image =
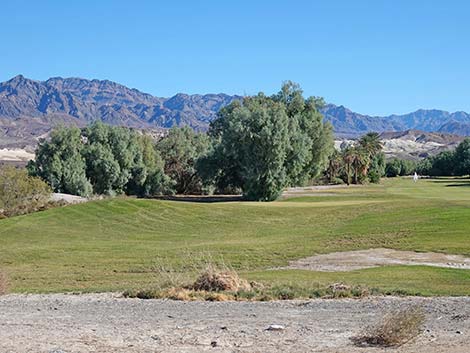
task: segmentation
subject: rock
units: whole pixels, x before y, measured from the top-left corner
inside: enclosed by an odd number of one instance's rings
[[[215,341],[211,341],[211,347],[217,347],[217,342]]]
[[[271,331],[281,331],[285,329],[285,326],[276,324],[273,324],[269,326],[268,327],[266,330]]]

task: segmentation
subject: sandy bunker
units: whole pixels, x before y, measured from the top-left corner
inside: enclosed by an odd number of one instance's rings
[[[464,269],[470,269],[470,258],[459,255],[453,255],[429,252],[400,251],[391,249],[379,248],[374,249],[341,252],[337,252],[309,257],[293,261],[292,260],[286,268],[291,269],[300,269],[316,271],[349,271],[368,268],[390,265],[422,265],[440,267]]]

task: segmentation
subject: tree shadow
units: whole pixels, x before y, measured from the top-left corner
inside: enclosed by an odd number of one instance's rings
[[[242,195],[183,195],[176,195],[174,196],[158,196],[151,198],[153,199],[171,201],[187,202],[202,203],[209,203],[232,202],[239,202],[245,200]]]
[[[429,180],[433,183],[443,184],[448,183],[457,184],[465,184],[470,182],[470,181],[468,178],[458,179],[450,177],[449,178],[435,179]]]
[[[446,185],[446,187],[470,187],[470,181],[465,182],[467,183],[451,184]]]

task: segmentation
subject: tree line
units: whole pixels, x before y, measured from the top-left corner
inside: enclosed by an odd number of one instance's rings
[[[373,133],[365,135],[354,145],[348,146],[340,152],[334,150],[332,126],[324,122],[320,109],[324,103],[322,99],[317,97],[304,98],[302,90],[296,83],[286,82],[277,94],[268,97],[262,93],[233,102],[219,111],[217,119],[211,122],[208,133],[198,133],[187,127],[170,129],[166,135],[156,141],[144,134],[132,129],[107,125],[97,122],[83,129],[61,127],[54,130],[49,140],[41,140],[36,151],[36,159],[30,162],[27,168],[31,176],[39,176],[55,191],[83,196],[94,194],[126,194],[146,197],[155,195],[182,194],[239,193],[249,200],[267,201],[276,199],[285,187],[305,185],[324,176],[332,183],[342,179],[348,183],[378,182],[384,174],[385,162],[379,135]]]
[[[372,132],[361,137],[356,143],[343,145],[340,151],[336,150],[329,159],[329,163],[326,171],[326,175],[330,183],[340,182],[344,182],[350,185],[351,183],[358,184],[366,182],[378,183],[380,179],[385,173],[385,156],[382,150],[383,146],[378,133]]]
[[[386,163],[385,176],[392,177],[410,175],[416,172],[420,175],[431,176],[465,176],[470,174],[470,139],[466,138],[453,150],[446,150],[441,152],[436,155],[419,160],[406,160],[395,158],[391,159]]]
[[[434,156],[429,157],[419,162],[416,166],[419,174],[432,176],[464,176],[470,174],[470,139],[466,138],[452,151],[444,151]]]

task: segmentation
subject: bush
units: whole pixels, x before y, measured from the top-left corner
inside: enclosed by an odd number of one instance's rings
[[[424,312],[421,307],[413,307],[387,313],[378,324],[369,327],[361,334],[352,338],[353,342],[359,345],[383,346],[384,347],[398,346],[403,344],[418,336],[422,328],[425,318]]]
[[[381,178],[380,174],[377,171],[373,170],[369,172],[368,176],[371,183],[379,183]]]
[[[29,176],[26,170],[12,167],[5,167],[0,170],[0,213],[8,217],[33,212],[47,207],[51,194],[51,190],[49,186],[39,178]]]

